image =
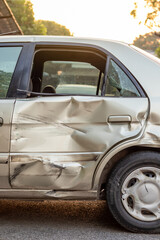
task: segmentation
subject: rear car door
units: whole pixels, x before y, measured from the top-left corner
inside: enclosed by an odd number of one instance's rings
[[[148,112],[148,100],[133,78],[121,64],[115,59],[102,53],[96,49],[77,48],[67,48],[61,47],[36,49],[31,78],[31,83],[28,89],[33,92],[25,98],[16,100],[11,137],[11,164],[10,168],[11,184],[13,188],[65,190],[87,190],[91,189],[93,175],[97,165],[99,157],[120,142],[135,138],[140,134],[144,127]]]

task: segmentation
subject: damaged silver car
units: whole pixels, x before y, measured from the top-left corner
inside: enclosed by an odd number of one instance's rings
[[[57,37],[13,36],[11,37],[0,37],[0,137],[1,141],[0,150],[0,198],[23,199],[94,199],[106,200],[110,210],[117,221],[128,230],[135,232],[159,232],[160,226],[160,97],[160,60],[130,45],[118,42],[106,40],[82,39],[71,37]]]

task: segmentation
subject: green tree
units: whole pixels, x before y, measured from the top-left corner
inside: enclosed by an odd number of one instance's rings
[[[14,15],[24,34],[27,35],[65,35],[69,36],[71,35],[70,31],[66,27],[59,24],[53,21],[49,21],[41,20],[36,21],[34,17],[33,4],[29,1],[31,0],[6,0]]]
[[[158,0],[143,0],[144,1],[145,5],[146,10],[147,8],[147,13],[145,18],[144,20],[140,18],[139,24],[143,24],[142,23],[147,26],[147,27],[153,31],[154,31],[155,37],[156,35],[159,39],[160,37],[160,14],[159,16],[160,10],[160,1]],[[139,6],[140,1],[142,2],[142,0],[138,0],[134,4],[135,7],[134,8],[131,12],[130,14],[135,18],[137,18],[137,14]],[[158,57],[160,57],[160,47],[158,47],[155,52]]]
[[[160,45],[155,51],[155,52],[158,58],[159,57],[160,59]]]
[[[38,35],[46,35],[47,31],[46,27],[41,23],[39,21],[35,21],[33,28],[33,33],[31,34]]]
[[[39,23],[35,21],[33,9],[33,4],[28,0],[7,0],[7,2],[13,13],[24,34],[34,35],[33,34],[45,35],[47,31],[44,25]]]
[[[148,33],[144,35],[141,35],[134,40],[133,43],[136,46],[142,49],[146,50],[155,51],[157,47],[158,49],[159,45],[159,37],[157,36],[152,32],[150,33]]]
[[[68,29],[64,26],[57,23],[53,21],[41,20],[40,20],[36,22],[45,26],[47,30],[47,35],[58,35],[71,36],[71,33],[69,29]]]
[[[6,0],[13,13],[16,18],[17,21],[20,26],[24,25],[23,24],[23,18],[25,10],[25,0]]]
[[[144,4],[144,6],[147,10],[147,12],[146,16],[144,20],[141,17],[139,22],[140,24],[144,23],[147,27],[153,31],[157,31],[154,33],[157,34],[160,38],[160,20],[159,16],[160,8],[160,1],[158,0],[143,0]],[[139,3],[143,1],[141,0],[139,0],[134,3],[135,7],[134,8],[131,12],[130,14],[135,18],[137,17],[138,7],[139,9]]]

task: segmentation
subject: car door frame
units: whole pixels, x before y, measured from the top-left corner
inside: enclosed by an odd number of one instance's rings
[[[29,44],[23,43],[15,43],[9,42],[7,43],[0,43],[0,47],[22,47],[21,51],[17,60],[17,62],[9,85],[7,93],[5,98],[0,99],[3,103],[4,105],[4,101],[8,104],[10,105],[11,104],[10,110],[11,112],[10,116],[10,120],[8,119],[10,123],[8,125],[10,137],[8,140],[9,141],[8,143],[9,147],[7,152],[1,152],[0,155],[0,166],[1,164],[0,173],[1,179],[0,188],[4,188],[9,189],[11,188],[10,178],[9,178],[10,158],[10,151],[11,145],[10,143],[11,139],[11,135],[12,121],[14,108],[17,91],[17,89],[21,81],[21,79],[23,75],[23,70],[25,67],[23,63],[24,63],[25,58],[26,54],[30,48]],[[27,65],[28,60],[27,58],[26,64]],[[0,126],[1,127],[3,127],[3,123],[2,121],[2,126]],[[5,114],[3,117],[4,118]]]
[[[79,43],[48,42],[47,41],[45,42],[35,42],[25,43],[24,45],[25,47],[23,56],[25,62],[24,66],[23,73],[19,79],[19,84],[18,89],[21,91],[17,91],[17,86],[15,87],[13,93],[12,91],[12,96],[14,91],[14,97],[15,96],[18,98],[26,98],[28,93],[27,92],[29,88],[30,79],[32,68],[34,57],[36,47],[37,48],[46,48],[44,47],[53,48],[59,47],[70,48],[74,48],[76,47],[80,49],[87,48],[91,49],[92,51],[95,50],[101,51],[102,53],[106,54],[107,58],[106,63],[104,75],[102,87],[101,96],[105,96],[105,91],[107,80],[108,72],[110,61],[111,60],[112,60],[118,65],[134,84],[140,94],[140,97],[147,97],[147,95],[143,88],[139,83],[138,81],[129,70],[125,67],[123,63],[118,60],[114,55],[105,49],[99,46],[91,44]],[[18,68],[20,67],[22,66],[18,66]],[[15,82],[14,80],[13,78],[13,82]],[[72,94],[75,95],[76,97],[76,94]]]
[[[46,46],[50,47],[51,48],[62,47],[67,48],[65,47],[72,48],[88,48],[93,50],[91,51],[98,50],[106,54],[107,58],[104,76],[102,87],[101,96],[94,96],[97,97],[103,97],[108,98],[104,96],[105,94],[105,88],[107,80],[108,71],[109,65],[111,59],[124,71],[129,78],[134,84],[138,90],[140,94],[140,98],[145,97],[146,99],[146,96],[143,90],[137,82],[135,78],[134,77],[124,65],[111,54],[105,50],[103,48],[87,44],[77,44],[69,43],[71,44],[61,43],[45,43],[47,42],[38,43],[34,42],[36,43],[30,43],[30,53],[29,51],[25,54],[28,54],[29,58],[26,68],[24,67],[22,76],[24,76],[24,77],[20,79],[20,83],[18,87],[19,90],[21,90],[21,91],[17,91],[17,98],[23,99],[21,98],[27,98],[28,91],[32,68],[33,61],[34,57],[34,52],[36,48],[46,48]],[[73,94],[73,96],[75,95],[76,97],[76,94]],[[26,60],[26,56],[24,56],[25,58]]]

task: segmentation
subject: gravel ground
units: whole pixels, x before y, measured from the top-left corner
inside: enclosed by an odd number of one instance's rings
[[[103,239],[112,240],[149,240],[160,240],[160,235],[133,234],[128,232],[118,225],[109,212],[104,201],[47,201],[41,202],[6,200],[0,200],[0,240],[25,239],[41,240],[46,240],[50,239],[55,240],[73,240],[86,239],[99,240]]]

